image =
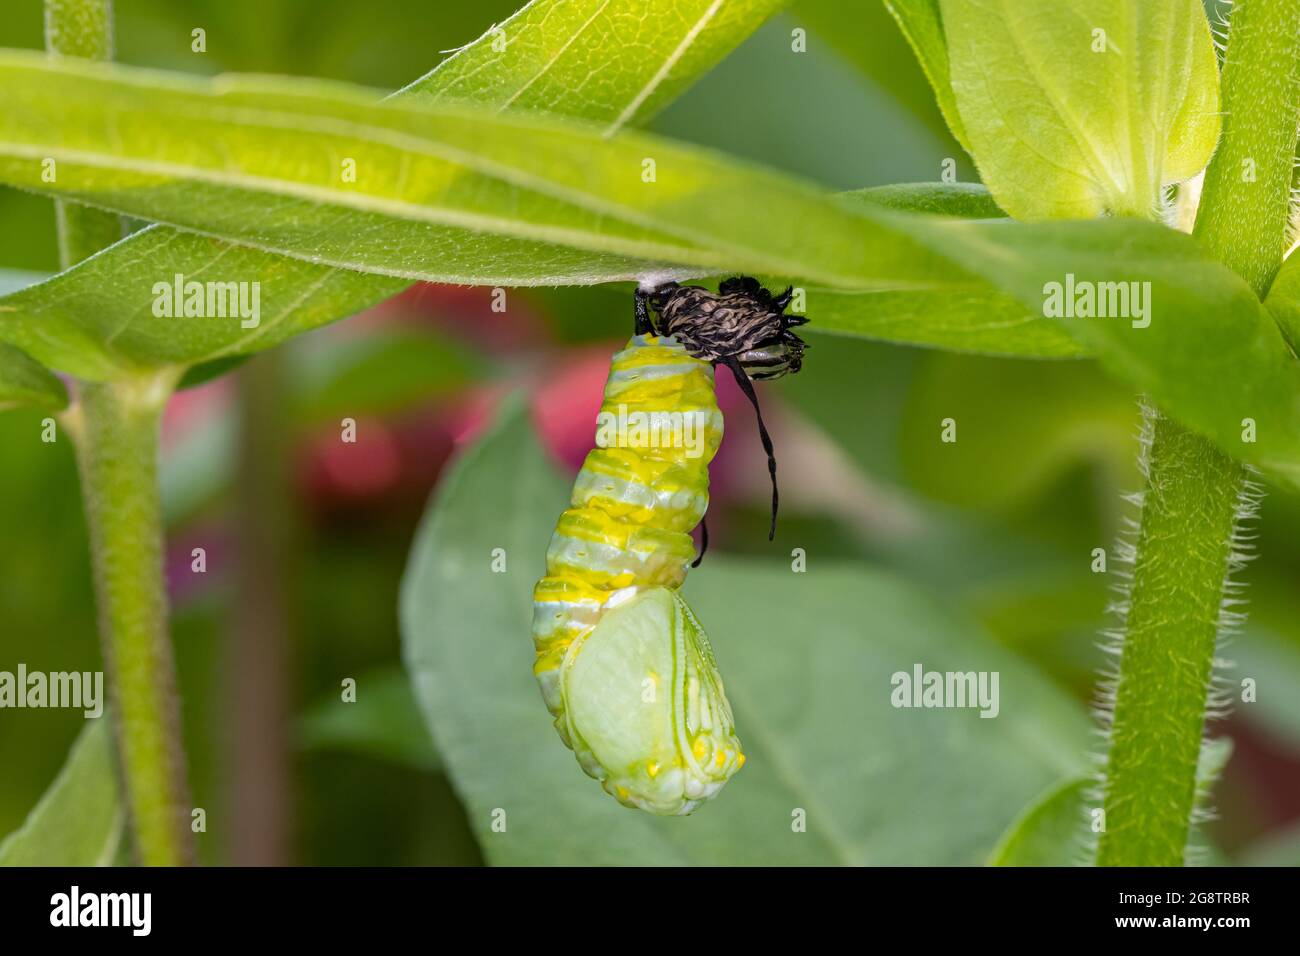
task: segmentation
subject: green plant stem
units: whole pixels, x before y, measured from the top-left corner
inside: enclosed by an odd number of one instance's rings
[[[1236,5],[1232,14],[1230,39],[1222,79],[1223,130],[1220,143],[1205,176],[1194,235],[1249,283],[1263,299],[1285,254],[1300,105],[1300,0],[1245,0]]]
[[[188,798],[163,577],[162,531],[157,478],[158,438],[161,414],[174,383],[170,376],[133,382],[82,384],[79,404],[66,419],[75,436],[91,547],[100,629],[116,721],[122,775],[140,863],[147,865],[181,865],[193,862]]]
[[[1209,441],[1156,412],[1153,417],[1148,464],[1148,482],[1142,510],[1107,761],[1104,793],[1105,827],[1099,838],[1097,861],[1100,865],[1175,866],[1183,863],[1196,795],[1196,774],[1218,630],[1220,603],[1227,572],[1243,475],[1241,465],[1224,455]]]
[[[113,57],[112,0],[45,0],[45,45],[51,55],[106,61]],[[124,237],[123,221],[118,215],[101,210],[56,200],[55,208],[61,269],[65,269]]]
[[[157,478],[158,434],[161,414],[175,381],[168,376],[139,382],[80,383],[78,404],[65,415],[65,424],[76,438],[84,504],[89,528],[103,654],[110,677],[121,774],[134,829],[137,858],[144,865],[180,865],[194,862],[185,770],[163,580],[162,535]],[[45,42],[50,55],[101,60],[112,59],[112,0],[45,0]],[[56,219],[61,268],[67,268],[123,237],[123,223],[118,215],[56,200]]]
[[[1211,680],[1220,609],[1229,570],[1245,470],[1209,441],[1157,413],[1152,429],[1147,488],[1138,537],[1103,790],[1106,826],[1098,842],[1098,865],[1182,865],[1197,794],[1196,772]],[[1235,8],[1221,86],[1225,130],[1205,178],[1195,235],[1263,296],[1283,257],[1300,100],[1300,0],[1245,0]]]

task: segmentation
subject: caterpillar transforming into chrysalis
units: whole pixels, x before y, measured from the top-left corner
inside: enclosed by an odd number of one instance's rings
[[[751,382],[799,371],[806,344],[790,329],[808,320],[784,314],[793,290],[774,296],[748,276],[722,281],[718,292],[670,283],[636,293],[634,336],[613,358],[599,421],[639,422],[639,429],[600,429],[577,478],[569,507],[560,517],[546,557],[546,574],[534,589],[535,675],[561,738],[575,753],[582,768],[623,804],[659,814],[687,814],[712,797],[745,762],[723,686],[705,631],[678,591],[690,567],[698,565],[708,541],[706,525],[698,558],[690,533],[703,520],[708,503],[708,466],[720,444],[724,427],[714,390],[715,366],[727,366],[754,407],[772,481],[771,538],[778,506],[774,454]]]

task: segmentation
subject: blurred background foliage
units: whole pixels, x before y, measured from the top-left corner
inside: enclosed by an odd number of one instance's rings
[[[629,331],[629,298],[624,288],[511,291],[506,313],[491,311],[489,290],[419,286],[372,312],[301,338],[231,375],[179,394],[169,411],[164,436],[164,485],[176,643],[195,803],[210,812],[200,848],[205,861],[323,864],[477,863],[483,860],[460,802],[418,717],[400,666],[397,595],[416,523],[450,456],[476,435],[503,394],[525,385],[551,456],[572,470],[585,450],[611,347]],[[909,579],[982,624],[993,638],[1086,706],[1103,656],[1095,647],[1108,598],[1104,577],[1090,572],[1092,548],[1111,546],[1126,508],[1120,494],[1140,487],[1134,464],[1137,398],[1086,363],[1038,363],[942,353],[816,336],[803,374],[764,390],[784,476],[782,534],[822,560],[859,560]],[[840,189],[937,179],[944,158],[958,158],[960,179],[975,173],[945,129],[911,53],[879,3],[805,0],[768,24],[650,125],[656,131],[756,159]],[[418,0],[120,0],[115,7],[120,61],[210,74],[232,70],[335,77],[383,88],[399,88],[512,12],[517,0],[432,4]],[[1213,729],[1235,739],[1209,838],[1233,861],[1300,862],[1300,621],[1295,604],[1300,568],[1300,502],[1277,490],[1264,501],[1258,560],[1250,568],[1251,624],[1225,654],[1259,682],[1259,698]],[[38,413],[0,414],[0,632],[0,669],[76,670],[100,667],[77,478],[68,442],[40,443]],[[259,796],[235,792],[249,774],[237,720],[258,655],[230,636],[251,620],[255,634],[269,616],[286,636],[278,688],[291,754],[281,785],[286,825],[257,856],[214,822]],[[0,722],[0,835],[17,827],[59,769],[82,722],[73,711],[5,711]],[[765,538],[766,474],[744,410],[724,387],[723,404],[739,416],[716,466],[711,546],[722,554],[773,557]],[[0,283],[57,268],[50,201],[2,189],[0,194]],[[233,565],[248,518],[268,506],[281,515],[269,587],[252,587]],[[41,3],[19,0],[0,18],[0,47],[41,47]],[[339,455],[338,419],[346,414],[361,421],[358,454]],[[960,418],[957,445],[937,441],[942,417]],[[808,29],[807,54],[789,56],[791,30]],[[338,706],[344,679],[358,680],[358,704]],[[207,573],[190,574],[192,548],[207,550]],[[190,30],[207,29],[207,53],[190,52]],[[250,435],[271,405],[275,430]]]

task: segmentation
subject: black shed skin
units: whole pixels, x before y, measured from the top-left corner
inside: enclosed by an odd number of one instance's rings
[[[803,317],[784,314],[792,298],[792,287],[775,297],[753,277],[739,276],[722,281],[716,293],[701,287],[667,283],[649,290],[639,289],[635,296],[636,333],[672,336],[694,357],[731,369],[737,384],[755,410],[761,443],[767,456],[772,492],[769,540],[775,536],[779,499],[774,448],[751,380],[771,379],[800,371],[806,343],[790,330],[809,321]],[[707,524],[703,525],[702,549],[692,566],[698,566],[708,545]]]
[[[751,380],[769,379],[800,371],[805,344],[790,328],[807,323],[804,317],[786,315],[784,311],[791,299],[791,288],[776,297],[751,277],[743,276],[722,281],[716,293],[704,288],[670,283],[638,295],[638,327],[642,329],[644,305],[648,304],[656,314],[657,322],[645,313],[644,318],[658,334],[677,338],[691,354],[706,361],[730,365],[733,358]]]

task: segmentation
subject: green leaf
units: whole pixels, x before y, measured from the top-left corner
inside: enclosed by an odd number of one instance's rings
[[[418,770],[430,772],[440,769],[440,762],[431,742],[412,693],[409,679],[401,669],[394,667],[372,671],[357,678],[357,696],[354,702],[342,702],[338,693],[331,693],[315,703],[299,721],[299,738],[304,747],[315,750],[340,750],[383,759]]]
[[[382,301],[405,287],[405,280],[332,270],[155,226],[127,239],[23,301],[20,312],[0,315],[0,337],[26,347],[53,367],[91,379],[107,379],[142,366],[197,363],[264,348]],[[683,89],[753,31],[784,0],[733,0],[723,6],[708,0],[546,0],[533,0],[503,25],[464,48],[394,97],[427,104],[444,98],[480,102],[497,108],[543,106],[550,111],[611,125],[621,116],[637,123]],[[251,334],[230,321],[206,321],[179,334],[172,323],[158,323],[151,314],[153,282],[175,274],[256,282],[277,304],[263,313],[280,318]],[[507,271],[513,263],[525,263],[534,281],[579,270],[598,282],[602,266],[612,278],[626,276],[633,266],[615,256],[591,256],[536,243],[477,235],[475,254]],[[465,235],[463,231],[431,227],[424,240],[450,254]],[[507,41],[505,53],[493,48],[500,35]],[[598,41],[601,57],[594,58],[591,44]],[[662,57],[644,56],[647,49],[661,51]]]
[[[1111,219],[1098,221],[1027,224],[962,222],[918,222],[913,232],[1041,314],[1047,302],[1049,282],[1063,290],[1069,276],[1078,290],[1085,281],[1095,289],[1107,282],[1135,283],[1148,309],[1148,316],[1054,319],[1115,377],[1152,396],[1165,412],[1215,441],[1227,454],[1254,463],[1294,485],[1300,485],[1300,367],[1274,321],[1245,282],[1186,235],[1151,223]],[[1255,421],[1255,441],[1246,441],[1244,419]]]
[[[32,285],[0,301],[0,336],[19,345],[51,366],[86,379],[106,380],[127,372],[216,360],[260,350],[345,315],[352,314],[404,289],[405,281],[381,276],[366,277],[154,225],[44,282]],[[174,286],[178,274],[186,281],[246,282],[259,291],[256,324],[232,309],[227,317],[155,316],[155,283]]]
[[[66,407],[68,400],[66,389],[61,381],[52,373],[18,348],[0,342],[0,411],[13,407],[30,406],[56,411]]]
[[[1018,301],[984,284],[968,288],[871,292],[849,292],[823,287],[808,288],[806,314],[814,320],[807,331],[984,354],[1040,358],[1072,358],[1086,355],[1089,351],[1056,323],[1044,318],[1040,310],[1030,310]],[[848,202],[865,202],[881,208],[967,219],[1006,218],[984,185],[973,184],[915,183],[876,187],[840,194]]]
[[[1265,305],[1278,325],[1293,355],[1300,344],[1300,256],[1293,253],[1285,261],[1274,278],[1265,299]]]
[[[1108,213],[1148,218],[1159,207],[1162,185],[1190,178],[1207,164],[1219,131],[1217,65],[1208,24],[1200,0],[1062,0],[1054,4],[1028,5],[995,0],[940,0],[955,100],[982,179],[1010,214],[1022,220],[1089,218]]]
[[[839,287],[874,288],[933,282],[940,263],[887,225],[885,214],[864,203],[851,207],[794,178],[725,160],[705,150],[631,132],[610,140],[597,128],[539,116],[491,115],[458,107],[412,108],[344,85],[239,77],[205,81],[163,72],[60,63],[14,51],[0,55],[0,81],[10,87],[9,110],[0,117],[0,180],[314,261],[413,279],[526,285],[642,278],[656,261],[714,271],[786,272]],[[58,159],[58,182],[42,183],[40,156]],[[343,181],[343,160],[356,161],[357,183]],[[483,246],[474,236],[486,232],[501,236],[504,245]],[[643,181],[646,160],[655,162],[656,181]]]
[[[568,498],[567,482],[554,474],[517,403],[442,484],[414,544],[401,596],[404,655],[425,718],[490,861],[505,864],[972,864],[984,859],[1015,809],[1061,775],[1081,773],[1089,723],[1068,699],[1016,659],[944,609],[944,603],[865,565],[823,566],[795,575],[782,563],[738,561],[711,554],[689,580],[685,595],[709,632],[749,761],[717,799],[686,819],[660,819],[619,806],[582,773],[556,736],[530,671],[530,598],[555,520]],[[919,662],[934,670],[997,670],[1003,709],[996,719],[982,719],[972,710],[895,709],[890,702],[892,675]],[[492,548],[505,549],[508,573],[491,572]],[[493,832],[493,812],[506,811],[506,832]],[[806,813],[807,833],[793,832],[798,809]],[[808,633],[808,609],[816,611],[815,634]]]
[[[177,391],[198,387],[224,375],[234,370],[248,361],[249,355],[231,355],[209,360],[205,360],[188,368],[177,383],[176,387]]]
[[[856,288],[922,287],[956,290],[954,298],[828,299],[823,329],[1008,354],[1067,356],[1081,352],[1059,330],[909,242],[893,225],[889,208],[912,208],[949,215],[996,215],[997,209],[980,188],[933,186],[896,187],[833,199],[787,177],[752,168],[737,168],[697,149],[628,137],[609,142],[586,128],[449,114],[443,118],[476,139],[492,124],[504,124],[488,148],[521,169],[508,174],[575,201],[561,205],[533,190],[510,188],[505,216],[520,217],[522,206],[536,198],[565,232],[563,241],[626,252],[614,255],[548,246],[540,263],[537,246],[504,237],[457,238],[449,250],[427,236],[412,257],[424,257],[424,277],[506,283],[604,281],[642,276],[655,267],[628,255],[661,253],[698,271],[738,268],[753,272],[771,271]],[[149,303],[133,302],[110,310],[100,294],[129,253],[124,244],[85,265],[78,286],[60,278],[74,300],[61,308],[57,288],[37,287],[13,304],[46,317],[43,329],[72,325],[88,314],[107,327],[128,327],[131,333],[114,339],[114,346],[152,362],[197,360],[223,354],[217,338],[230,336],[230,322],[207,322],[184,337],[120,317],[122,311],[138,312]],[[383,214],[382,225],[364,212],[370,268],[387,269],[413,227],[425,228],[403,217],[442,214],[414,200]],[[322,321],[310,308],[275,308],[266,329],[242,333],[226,350],[256,347]],[[315,226],[285,244],[284,252],[357,264],[355,253],[329,252],[330,242],[351,243],[357,229],[337,229],[326,236]],[[132,247],[129,263],[170,276],[194,255],[199,240],[174,240],[164,231],[153,255],[138,257]],[[218,211],[218,221],[202,220],[201,203],[168,207],[189,226],[264,244],[266,230],[247,236],[248,218],[236,223]],[[661,169],[691,183],[684,191],[660,183],[650,190],[640,179],[641,158],[653,153]],[[556,162],[540,185],[532,168],[546,135],[554,137]],[[239,199],[239,208],[286,200],[274,190],[299,188],[290,182],[260,183],[270,194]],[[241,274],[248,253],[230,254],[214,243],[209,258],[223,256],[222,277]],[[496,218],[479,226],[535,234],[537,226],[516,218]],[[199,97],[176,90],[190,115],[203,101],[216,111],[222,96]],[[368,110],[391,110],[400,122],[421,124],[434,117],[368,103]],[[151,87],[117,81],[112,88],[148,100]],[[325,98],[321,109],[356,113],[353,102]],[[69,76],[83,96],[104,88],[85,77]],[[277,303],[299,292],[298,281],[279,281]],[[131,282],[141,297],[153,286],[146,274]],[[284,133],[311,153],[313,138]],[[614,227],[614,216],[654,225]],[[432,161],[402,150],[400,163]],[[770,230],[771,221],[798,223],[798,228]],[[49,354],[48,362],[67,365],[69,356]],[[402,269],[414,269],[416,258],[400,258]],[[173,189],[162,187],[163,201],[171,205]],[[150,191],[131,189],[132,204]],[[343,193],[340,201],[355,202],[358,193]],[[29,329],[22,342],[37,349]],[[607,170],[602,189],[596,165]],[[572,215],[583,227],[564,226]],[[527,148],[511,145],[523,135]]]
[[[932,87],[941,112],[950,130],[968,153],[972,151],[953,90],[949,61],[949,55],[939,0],[885,0],[885,6],[893,16],[916,55]]]
[[[1002,837],[986,863],[991,866],[1060,866],[1082,861],[1086,852],[1086,802],[1089,789],[1096,784],[1088,778],[1074,778],[1055,784],[1026,808]]]
[[[1006,214],[997,203],[987,188],[981,184],[923,182],[919,183],[894,184],[853,191],[842,194],[846,199],[867,201],[882,207],[904,211],[973,219],[990,218],[1005,218]]]
[[[422,90],[410,90],[412,101],[424,105],[459,100],[494,109],[551,112],[598,122],[609,134],[628,125],[642,125],[790,0],[661,0],[647,4],[644,0],[579,0],[567,2],[532,2],[471,46],[448,59],[421,82]]]
[[[1090,352],[1059,325],[1029,311],[1021,302],[986,288],[975,287],[968,291],[918,290],[854,293],[822,287],[808,288],[806,313],[813,322],[805,330],[812,334],[845,335],[890,342],[993,355],[1028,358],[1077,358]]]
[[[0,842],[0,866],[103,866],[113,864],[123,834],[124,810],[119,799],[113,764],[113,742],[110,720],[105,716],[90,721],[74,743],[63,768],[21,827]]]

